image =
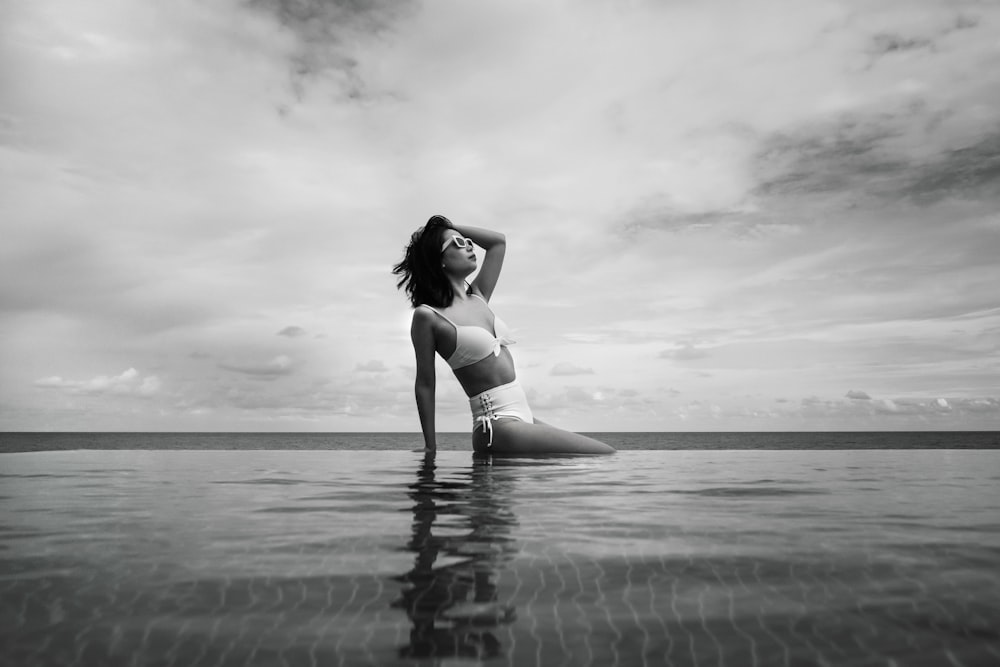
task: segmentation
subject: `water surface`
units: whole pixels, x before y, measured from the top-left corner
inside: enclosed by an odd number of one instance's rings
[[[406,665],[413,664],[606,665],[994,665],[1000,663],[1000,459],[994,451],[623,451],[611,457],[474,462],[468,452],[440,452],[432,465],[410,451],[136,451],[122,450],[2,454],[0,617],[4,629],[0,660],[4,665]]]

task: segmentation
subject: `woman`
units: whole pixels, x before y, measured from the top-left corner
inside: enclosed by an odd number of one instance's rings
[[[414,308],[410,334],[416,357],[415,397],[427,453],[436,451],[435,420],[435,352],[445,358],[469,398],[473,414],[473,448],[477,453],[526,455],[537,454],[601,454],[615,452],[613,448],[596,440],[547,425],[534,418],[523,390],[517,381],[513,360],[507,346],[513,343],[503,322],[493,314],[488,305],[501,271],[506,247],[504,235],[490,230],[454,225],[445,217],[436,215],[413,234],[402,261],[392,269],[400,278],[397,286],[405,289]],[[470,286],[465,279],[478,268],[473,243],[486,249],[481,269]]]

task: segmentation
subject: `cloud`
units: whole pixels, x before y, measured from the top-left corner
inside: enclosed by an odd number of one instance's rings
[[[887,143],[895,134],[883,118],[858,117],[832,123],[822,123],[811,127],[807,126],[775,134],[763,140],[756,161],[757,169],[762,180],[755,188],[756,195],[776,197],[798,194],[824,194],[854,191],[869,192],[886,188],[888,183],[895,184],[896,190],[900,180],[906,177],[909,164],[900,156],[893,154]]]
[[[568,362],[559,362],[553,366],[550,372],[550,375],[561,376],[568,376],[593,374],[594,372],[591,368],[581,367]]]
[[[946,150],[933,161],[916,169],[913,179],[904,185],[903,192],[919,204],[928,204],[950,197],[995,201],[1000,197],[1000,131],[977,139],[973,145]]]
[[[348,100],[361,100],[369,95],[368,81],[364,78],[356,50],[353,46],[356,42],[370,40],[387,31],[400,16],[411,12],[412,3],[404,0],[257,0],[244,0],[248,6],[272,16],[295,37],[295,46],[288,55],[288,72],[292,90],[300,103],[320,78],[334,82],[340,96]]]
[[[807,407],[820,406],[824,406],[828,407],[837,404],[833,401],[827,400],[815,395],[810,395],[801,399],[801,405]]]
[[[846,393],[845,397],[850,399],[863,400],[869,400],[871,399],[870,395],[863,391],[857,390],[850,390]]]
[[[364,363],[358,363],[355,367],[355,371],[370,373],[384,373],[389,371],[389,368],[380,360],[371,360]]]
[[[279,331],[277,335],[285,336],[294,338],[295,337],[299,337],[306,334],[306,330],[298,326],[287,326]]]
[[[59,376],[51,376],[39,379],[34,382],[35,386],[44,389],[52,389],[64,391],[73,394],[134,396],[149,397],[159,392],[162,383],[157,376],[153,375],[142,377],[135,368],[130,368],[117,376],[97,376],[89,380],[75,380],[65,379]]]
[[[261,378],[264,379],[274,379],[283,376],[290,375],[293,371],[293,364],[291,359],[285,355],[279,355],[268,361],[263,363],[220,363],[219,367],[225,370]]]
[[[881,33],[876,35],[872,39],[871,52],[876,55],[880,55],[896,51],[902,51],[918,49],[929,49],[934,46],[931,40],[924,38],[907,38],[899,35],[888,33]]]
[[[756,160],[756,170],[761,180],[752,192],[763,200],[775,201],[793,195],[821,196],[842,206],[856,205],[867,198],[874,204],[908,202],[918,205],[932,204],[947,198],[994,201],[1000,196],[1000,134],[995,126],[984,128],[971,145],[929,146],[926,154],[918,154],[903,137],[915,133],[913,111],[901,109],[884,114],[859,114],[831,123],[808,125],[764,138]],[[916,111],[924,122],[931,122],[931,113]],[[937,141],[962,142],[961,137]],[[830,200],[837,195],[841,200]]]
[[[890,398],[861,400],[828,400],[812,397],[805,399],[801,402],[801,416],[831,424],[851,424],[857,427],[874,427],[878,428],[897,427],[904,424],[943,428],[968,428],[970,418],[987,415],[1000,416],[1000,400],[992,397],[980,397],[976,398],[960,397],[916,398],[904,396]]]
[[[967,399],[959,401],[952,399],[951,404],[954,408],[973,413],[1000,413],[1000,399],[989,397],[982,397],[984,398]]]
[[[547,416],[551,414],[562,416],[585,413],[588,418],[595,418],[599,421],[609,415],[641,414],[647,416],[655,412],[664,400],[672,400],[678,393],[673,391],[640,392],[630,389],[618,389],[608,386],[565,386],[558,390],[540,392],[530,386],[527,391],[529,404],[538,417],[545,421],[549,421]],[[582,410],[583,407],[600,409],[595,411]]]
[[[681,361],[686,361],[708,357],[708,353],[703,348],[697,348],[693,345],[689,343],[681,343],[679,347],[661,351],[659,355],[660,358],[671,359]]]
[[[301,422],[304,427],[350,430],[357,427],[339,419],[367,419],[366,428],[389,430],[388,425],[396,420],[415,429],[419,427],[412,392],[412,383],[388,373],[372,373],[361,375],[338,373],[331,376],[310,377],[303,371],[277,386],[270,383],[254,382],[255,376],[219,379],[212,390],[185,394],[173,408],[187,415],[212,414],[224,427],[227,416],[235,423],[282,421]],[[458,384],[441,382],[438,388],[438,415],[443,425],[446,418],[458,415],[463,426],[467,421],[468,404]]]

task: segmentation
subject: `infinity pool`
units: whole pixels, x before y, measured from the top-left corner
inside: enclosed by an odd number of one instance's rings
[[[474,462],[466,452],[441,452],[432,465],[415,453],[379,451],[79,451],[1,455],[0,662],[4,665],[495,665],[1000,665],[1000,455],[990,451],[860,451],[622,451],[612,457]]]

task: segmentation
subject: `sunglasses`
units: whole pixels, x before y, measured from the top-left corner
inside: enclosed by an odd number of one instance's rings
[[[461,249],[465,249],[474,247],[473,241],[469,238],[465,238],[458,236],[452,236],[442,245],[441,252],[445,252],[452,243],[457,247]]]

